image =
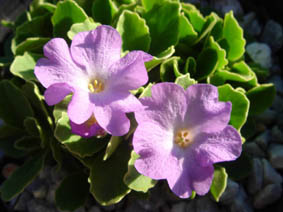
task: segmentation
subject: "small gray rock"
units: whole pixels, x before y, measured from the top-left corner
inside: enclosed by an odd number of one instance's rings
[[[253,209],[249,201],[247,201],[247,195],[245,191],[241,185],[239,188],[239,191],[231,204],[230,212],[253,212]]]
[[[148,210],[146,210],[140,206],[140,205],[135,202],[131,203],[133,204],[129,204],[125,210],[125,212],[148,212]]]
[[[283,133],[279,128],[279,127],[275,125],[272,129],[271,131],[272,141],[279,143],[283,143]]]
[[[283,145],[279,144],[271,144],[268,150],[269,158],[269,160],[272,166],[277,169],[278,167],[278,169],[282,169],[283,167]]]
[[[260,148],[256,142],[246,142],[243,146],[243,151],[248,153],[252,156],[257,157],[265,157],[265,155],[264,151]]]
[[[21,193],[19,198],[14,207],[15,210],[20,211],[26,211],[27,209],[27,202],[28,202],[33,198],[32,195],[33,194],[28,193],[30,192],[25,191]]]
[[[254,207],[257,209],[261,209],[268,205],[272,204],[273,203],[279,199],[281,195],[282,191],[282,186],[279,184],[270,184],[266,186],[265,186],[263,190],[262,190],[255,196],[254,201]]]
[[[219,210],[219,209],[216,203],[211,200],[208,196],[204,196],[202,197],[201,197],[197,199],[196,200],[196,212],[218,212]]]
[[[114,211],[115,209],[115,205],[110,205],[108,206],[102,206],[103,210],[108,211]]]
[[[272,110],[268,108],[269,109],[267,109],[262,113],[260,114],[256,117],[258,121],[263,123],[267,125],[273,124],[276,121],[277,115],[276,111]]]
[[[261,37],[261,40],[266,43],[270,45],[273,50],[275,51],[279,50],[282,46],[283,42],[283,31],[282,26],[278,23],[272,20],[269,20],[266,24],[263,30],[263,33]]]
[[[263,168],[264,176],[264,183],[265,185],[270,184],[281,184],[283,180],[281,175],[276,171],[266,159],[262,159]]]
[[[263,184],[263,169],[261,161],[257,158],[253,158],[253,162],[252,160],[253,165],[251,173],[249,177],[248,178],[248,184],[247,188],[249,192],[249,193],[254,194],[256,193],[262,188]]]
[[[238,0],[212,0],[211,2],[211,6],[223,14],[227,13],[232,10],[234,12],[235,16],[239,16],[243,14],[243,7],[242,9],[241,5]]]
[[[243,17],[243,22],[241,24],[245,31],[246,32],[250,35],[254,36],[258,36],[261,32],[261,27],[259,23],[256,19],[256,14],[253,12],[251,12],[247,14]]]
[[[283,98],[281,96],[277,95],[276,95],[271,107],[278,113],[279,113],[283,112],[283,106],[282,108],[283,102]]]
[[[265,68],[269,68],[272,66],[272,62],[271,51],[270,47],[266,44],[264,43],[254,42],[247,45],[246,50],[251,59],[256,63],[261,65],[261,66]]]
[[[196,201],[194,200],[190,201],[189,201],[186,206],[186,212],[196,212]],[[172,212],[174,212],[173,210]]]
[[[172,207],[171,212],[186,212],[186,202],[182,201],[183,202],[175,203]]]
[[[270,137],[270,133],[269,130],[267,130],[265,131],[255,138],[254,142],[255,140],[255,142],[261,149],[266,150],[268,146]]]
[[[47,201],[52,204],[55,204],[55,194],[57,187],[56,185],[51,185],[50,187],[49,185],[48,192],[46,198]]]
[[[92,206],[88,211],[89,212],[101,212],[101,209],[100,208],[96,206]]]
[[[53,208],[47,205],[45,201],[41,200],[37,200],[33,199],[28,202],[27,203],[27,208],[28,210],[26,211],[33,212],[56,212],[55,208]]]
[[[79,208],[72,212],[85,212],[85,209],[82,207]]]
[[[275,75],[273,76],[267,81],[274,84],[276,89],[276,93],[277,92],[281,94],[283,94],[283,81],[279,75]]]
[[[231,203],[232,202],[239,191],[239,184],[232,180],[231,181],[228,177],[227,186],[219,201],[224,204],[226,205],[230,205]]]

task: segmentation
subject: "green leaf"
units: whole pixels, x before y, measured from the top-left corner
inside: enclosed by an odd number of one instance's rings
[[[175,83],[181,86],[186,90],[189,86],[197,83],[197,81],[191,78],[190,79],[190,75],[188,72],[187,74],[180,76],[176,78]]]
[[[233,88],[230,84],[226,84],[218,87],[219,97],[219,101],[223,101],[225,102],[230,101],[232,104],[232,109],[231,113],[230,124],[236,128],[238,130],[240,130],[247,120],[249,109],[250,104],[249,100],[246,96],[246,95],[241,92],[234,89]]]
[[[250,115],[257,115],[263,112],[272,105],[273,101],[275,97],[276,92],[275,87],[273,84],[262,84],[258,86],[249,90],[246,94],[248,99],[250,100],[250,112],[249,110]]]
[[[27,151],[33,151],[41,148],[40,144],[41,144],[40,138],[35,136],[25,136],[17,140],[16,141],[14,145],[15,147],[16,148],[20,150]]]
[[[163,51],[167,49],[172,45],[176,45],[178,41],[178,34],[180,15],[180,9],[181,11],[180,3],[164,1],[162,4],[155,5],[153,9],[152,9],[144,15],[145,19],[150,31],[151,41],[150,53],[155,56],[159,54]]]
[[[100,139],[95,137],[89,138],[84,138],[78,135],[73,134],[71,131],[71,127],[69,123],[69,119],[67,113],[63,111],[62,116],[58,121],[54,132],[55,137],[62,143],[64,144],[69,151],[81,157],[91,156],[101,150],[107,143],[108,139],[107,137],[103,138]],[[56,104],[54,111],[56,110]]]
[[[192,25],[189,21],[187,17],[183,14],[180,15],[179,29],[179,33],[178,38],[179,36],[179,42],[182,42],[188,45],[189,46],[193,45],[195,41],[197,38],[198,34],[194,29]]]
[[[1,198],[5,201],[9,201],[10,200],[20,193],[34,180],[39,173],[43,167],[45,156],[47,154],[44,154],[40,153],[24,163],[24,165],[15,170],[12,174],[1,186],[0,190],[1,194]]]
[[[170,46],[169,48],[165,50],[157,56],[154,56],[152,60],[150,61],[145,63],[145,65],[148,71],[152,70],[153,68],[157,66],[164,61],[169,58],[175,53],[175,49],[174,46]]]
[[[184,69],[184,73],[190,73],[191,75],[195,75],[196,73],[196,64],[197,66],[195,58],[191,57],[188,57],[186,60],[185,66]]]
[[[160,79],[164,82],[174,82],[176,77],[178,77],[182,75],[179,70],[178,61],[179,63],[180,57],[171,57],[162,63],[160,67]]]
[[[103,160],[107,160],[115,151],[123,139],[122,137],[116,136],[111,136],[111,138],[107,145],[103,159]]]
[[[67,39],[67,33],[71,26],[76,23],[84,22],[88,17],[84,11],[75,1],[65,0],[66,1],[62,1],[58,2],[57,7],[51,19],[53,26],[53,33],[55,37],[62,37],[66,39]]]
[[[29,135],[34,136],[38,136],[40,135],[39,130],[40,132],[41,128],[38,123],[38,122],[35,118],[31,117],[27,117],[24,121],[24,125],[25,129],[29,134]]]
[[[126,10],[120,15],[117,25],[117,30],[120,34],[122,38],[123,42],[122,45],[122,49],[123,51],[130,50],[128,51],[137,50],[149,51],[151,39],[149,33],[149,29],[145,22],[146,21],[142,18],[136,13]]]
[[[54,159],[57,163],[57,169],[58,171],[62,168],[63,164],[63,160],[62,149],[61,144],[53,137],[49,139],[50,146],[51,152],[52,150],[52,155]]]
[[[150,188],[154,187],[157,182],[157,181],[154,180],[139,173],[138,172],[134,166],[135,161],[139,158],[139,155],[132,151],[130,161],[129,159],[128,166],[128,172],[125,174],[124,179],[124,183],[131,189],[139,192],[143,192],[146,193]]]
[[[197,59],[196,73],[194,77],[199,81],[204,79],[208,76],[212,74],[216,70],[218,63],[218,55],[217,50],[216,50],[212,48],[205,48],[200,54]]]
[[[140,95],[139,98],[146,97],[150,97],[151,95],[151,87],[154,85],[151,83],[150,82]]]
[[[36,80],[36,78],[34,74],[34,68],[36,64],[36,62],[41,56],[42,55],[34,54],[29,52],[25,52],[23,56],[16,56],[12,64],[11,65],[10,70],[14,75],[19,77],[25,80]]]
[[[95,23],[91,18],[89,18],[84,21],[85,22],[73,24],[67,34],[69,39],[72,40],[75,35],[80,32],[88,31],[93,30],[98,26],[100,25],[99,23]]]
[[[49,38],[31,37],[32,38],[28,38],[15,47],[14,52],[15,50],[15,55],[21,55],[25,53],[25,52],[29,52],[42,54],[43,52],[43,46],[51,39]]]
[[[123,179],[124,176],[127,171],[128,167],[128,163],[130,156],[130,150],[127,142],[122,142],[114,153],[109,159],[105,161],[103,160],[104,152],[99,153],[97,157],[93,160],[92,165],[90,168],[90,174],[89,181],[91,186],[90,191],[93,195],[97,202],[98,202],[102,205],[109,205],[117,203],[122,200],[122,198],[130,192],[130,189],[124,184]],[[96,171],[100,169],[102,171]]]
[[[92,15],[92,6],[94,1],[92,0],[75,0],[80,6],[81,7],[82,7],[89,17],[90,16]]]
[[[206,47],[212,48],[213,49],[217,51],[218,63],[216,69],[217,70],[225,69],[223,68],[228,64],[228,60],[226,58],[226,51],[220,47],[220,45],[215,41],[214,40],[213,36],[210,36],[207,43],[206,42]]]
[[[224,192],[226,188],[227,184],[228,176],[226,172],[225,168],[219,166],[215,166],[214,173],[214,175],[212,183],[210,190],[211,194],[217,203]]]
[[[166,0],[141,0],[141,2],[146,11],[148,11],[152,9],[156,4],[159,5],[157,4],[161,4]]]
[[[87,200],[89,193],[89,185],[87,181],[87,177],[85,174],[81,173],[77,173],[68,176],[63,180],[56,191],[55,196],[56,205],[59,209],[64,210],[72,211],[80,207],[84,206]]]
[[[19,89],[9,81],[7,80],[2,80],[0,83],[0,116],[6,123],[16,127],[22,128],[24,120],[26,117],[30,117],[34,116],[34,114],[30,104],[26,98],[22,93],[20,89]]]
[[[116,7],[112,0],[95,0],[92,7],[92,16],[95,21],[100,23],[103,24],[111,25],[113,18],[118,9]]]
[[[243,31],[242,29],[233,15],[232,11],[225,15],[223,29],[223,36],[227,42],[228,46],[228,48],[226,48],[227,55],[229,60],[231,61],[235,61],[241,58],[245,51],[245,44],[246,42],[243,35]]]
[[[11,57],[0,57],[0,69],[2,67],[9,66],[13,60],[13,58]]]
[[[199,10],[198,10],[193,6],[189,4],[184,4],[183,2],[182,7],[182,11],[183,9],[184,13],[189,20],[192,25],[194,29],[197,33],[201,33],[202,30],[205,24],[205,19],[202,15]]]

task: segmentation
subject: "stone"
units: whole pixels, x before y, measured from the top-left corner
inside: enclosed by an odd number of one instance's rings
[[[20,195],[17,202],[16,203],[14,207],[14,210],[19,211],[26,211],[27,209],[27,202],[28,202],[33,198],[31,194],[29,192],[25,191],[23,191]]]
[[[246,142],[243,146],[243,151],[246,152],[250,155],[256,157],[265,157],[265,153],[264,152],[259,146],[256,142]]]
[[[183,202],[176,203],[173,205],[171,211],[174,212],[186,212],[186,202],[182,201]]]
[[[230,205],[231,203],[232,202],[239,191],[239,184],[232,180],[231,181],[228,177],[227,184],[227,186],[219,201],[224,204],[226,205]]]
[[[283,94],[283,81],[279,75],[274,75],[267,81],[274,84],[276,89],[276,93],[277,92],[281,94]]]
[[[31,192],[33,194],[34,198],[38,199],[42,199],[46,197],[47,193],[47,186],[45,185],[45,181],[37,178],[37,179],[32,182],[27,188],[27,190]]]
[[[254,194],[256,193],[262,188],[263,184],[263,169],[261,161],[257,158],[253,158],[252,160],[252,164],[253,164],[251,173],[248,178],[248,183],[247,188],[249,193]]]
[[[233,201],[230,205],[230,212],[253,212],[253,209],[250,203],[247,198],[249,198],[248,197],[245,191],[241,185],[239,188],[239,191],[233,200]]]
[[[267,109],[262,113],[260,114],[256,117],[257,119],[257,121],[264,123],[262,124],[270,125],[274,123],[276,121],[277,115],[276,111],[273,110],[269,108]]]
[[[243,9],[241,5],[238,0],[212,0],[211,3],[212,8],[213,8],[218,11],[222,13],[223,15],[227,13],[232,10],[235,15],[235,16],[239,16],[243,15]]]
[[[247,45],[246,50],[251,59],[256,63],[260,65],[264,68],[269,68],[272,66],[272,62],[271,51],[270,47],[266,44],[264,43],[254,42]]]
[[[279,113],[283,112],[283,106],[282,108],[283,102],[283,98],[281,96],[277,95],[276,95],[271,107],[278,113]]]
[[[267,185],[255,196],[254,201],[254,207],[257,209],[261,209],[268,205],[269,205],[277,201],[281,196],[282,192],[282,188],[281,184],[271,184]]]
[[[114,211],[115,209],[115,205],[110,205],[108,206],[102,206],[103,210],[108,211]]]
[[[268,147],[269,160],[272,166],[276,169],[278,168],[279,169],[283,169],[283,145],[279,144],[271,144],[269,148]]]
[[[275,51],[279,50],[282,46],[283,42],[283,30],[281,25],[275,21],[273,20],[269,20],[265,25],[261,38],[262,41],[270,45],[273,50]]]
[[[276,142],[277,143],[283,143],[283,133],[276,124],[272,129],[271,131],[271,135],[272,141]]]
[[[100,208],[96,206],[92,206],[88,211],[89,212],[101,212],[101,209]]]
[[[250,12],[244,16],[242,21],[241,24],[244,29],[244,31],[248,33],[249,35],[254,36],[258,36],[261,32],[261,27],[259,23],[256,19],[256,14],[254,12]]]
[[[85,211],[84,207],[81,207],[77,209],[72,212],[85,212]]]
[[[42,200],[37,200],[33,199],[28,202],[27,203],[27,211],[30,212],[57,212],[55,208],[53,208],[46,204],[46,202]]]
[[[126,207],[125,212],[148,212],[148,210],[146,210],[143,208],[135,201],[136,202],[133,202]]]
[[[283,178],[282,177],[271,165],[266,159],[262,159],[263,169],[264,179],[264,183],[265,185],[270,184],[281,184],[283,182]]]
[[[255,142],[262,150],[266,150],[268,146],[270,137],[270,133],[269,130],[267,130],[265,131],[256,137],[254,141],[255,141]]]
[[[196,210],[194,211],[199,212],[218,212],[219,210],[219,209],[216,203],[211,200],[208,196],[202,196],[204,197],[200,197],[195,200],[196,202]]]
[[[55,194],[57,187],[58,186],[52,185],[50,187],[49,185],[48,192],[46,198],[47,201],[51,204],[55,204]]]

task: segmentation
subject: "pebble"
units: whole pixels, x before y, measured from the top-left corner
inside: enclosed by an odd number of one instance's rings
[[[230,212],[253,212],[253,210],[252,206],[248,200],[247,199],[247,193],[246,195],[245,191],[241,185],[239,188],[239,191],[231,204]]]
[[[276,171],[266,159],[262,159],[263,169],[263,174],[264,174],[263,178],[264,182],[265,185],[270,184],[281,184],[283,180],[282,176]]]
[[[246,142],[243,146],[243,151],[248,153],[250,155],[256,157],[265,157],[265,153],[264,152],[259,146],[256,142]]]
[[[89,212],[101,212],[101,209],[100,208],[96,206],[92,206],[88,211]]]
[[[270,68],[272,65],[271,51],[270,47],[266,44],[264,43],[254,42],[247,45],[246,50],[251,59],[256,63],[260,65],[264,68]]]
[[[279,75],[275,75],[273,76],[267,81],[274,84],[276,89],[276,93],[277,92],[281,94],[283,94],[283,82],[280,76]]]
[[[277,95],[276,95],[273,102],[271,107],[278,113],[279,113],[283,112],[283,106],[282,108],[283,102],[283,98],[281,96]]]
[[[27,202],[29,202],[33,197],[31,196],[33,195],[28,192],[28,191],[24,191],[20,194],[19,198],[14,207],[15,210],[20,211],[26,211],[27,209]]]
[[[256,14],[254,12],[250,12],[243,17],[243,22],[241,24],[244,29],[244,31],[248,33],[249,35],[254,36],[258,36],[261,32],[261,27],[259,23],[256,19]]]
[[[239,16],[243,15],[243,9],[241,5],[238,0],[212,0],[211,3],[212,8],[213,8],[218,11],[222,13],[223,14],[225,14],[232,10],[235,16]]]
[[[267,130],[265,131],[256,137],[254,141],[255,141],[255,142],[261,149],[266,150],[268,146],[270,137],[270,132],[271,131]]]
[[[239,191],[239,184],[232,180],[231,181],[228,177],[227,186],[219,201],[224,204],[226,205],[230,205],[232,201],[233,201],[235,196],[236,196]]]
[[[268,150],[269,158],[269,160],[272,166],[276,169],[279,168],[277,169],[282,169],[283,167],[283,145],[279,144],[271,144]]]
[[[269,125],[274,123],[277,117],[277,115],[276,111],[273,110],[269,108],[267,109],[262,113],[260,114],[256,117],[258,122],[260,122],[266,125]]]
[[[47,186],[45,185],[45,181],[41,179],[37,179],[33,181],[27,188],[27,190],[31,192],[35,198],[40,199],[42,199],[46,197],[47,193]]]
[[[276,125],[272,128],[271,132],[272,140],[273,141],[277,143],[283,143],[283,133],[277,125]]]
[[[268,205],[269,205],[275,202],[280,198],[282,191],[282,186],[279,184],[271,184],[267,185],[255,196],[254,201],[254,207],[257,209],[261,209]]]
[[[175,203],[172,207],[171,212],[186,212],[186,202],[182,201],[183,202]]]
[[[263,184],[263,167],[261,162],[260,159],[256,158],[253,158],[252,161],[253,164],[251,173],[248,178],[248,183],[247,188],[249,193],[254,194],[256,193],[262,188]]]
[[[199,212],[218,212],[219,210],[219,209],[216,203],[211,200],[208,196],[202,196],[204,197],[200,197],[195,200],[196,202],[196,210],[194,211]]]
[[[262,41],[270,45],[273,50],[275,51],[279,50],[282,46],[283,42],[283,30],[281,25],[275,21],[273,20],[269,20],[265,25],[261,38]]]
[[[27,211],[30,212],[57,212],[57,210],[56,209],[49,206],[44,202],[46,201],[40,200],[31,199],[28,203],[27,201]]]

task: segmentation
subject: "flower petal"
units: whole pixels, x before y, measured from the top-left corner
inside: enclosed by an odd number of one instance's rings
[[[221,131],[220,132],[207,134],[208,133],[203,133],[197,136],[194,145],[197,160],[199,161],[202,166],[206,166],[210,164],[215,163],[234,160],[240,156],[242,148],[242,143],[240,135],[236,129],[235,130],[232,126],[228,126]]]
[[[110,134],[114,136],[121,136],[126,134],[129,130],[130,126],[130,122],[125,113],[124,111],[118,110],[110,105],[107,105],[103,107],[99,106],[95,106],[94,113],[96,119],[100,126]]]
[[[81,32],[76,35],[73,39],[71,46],[71,52],[72,56],[76,63],[84,67],[88,70],[89,74],[97,74],[101,79],[106,79],[108,75],[108,68],[115,62],[120,59],[121,46],[122,44],[121,38],[119,33],[113,28],[111,26],[101,25],[94,30],[87,32]]]
[[[147,122],[154,122],[162,126],[167,129],[172,129],[180,127],[179,125],[183,122],[186,110],[187,110],[185,93],[184,89],[180,86],[176,84],[172,83],[158,83],[160,84],[153,85],[151,89],[152,97],[148,97],[140,99],[145,108],[144,111],[140,111],[135,114],[138,123]]]
[[[44,55],[48,58],[43,58],[39,59],[35,67],[35,75],[42,85],[46,88],[55,83],[67,83],[74,88],[78,84],[85,79],[85,75],[81,69],[74,63],[71,57],[68,45],[67,44],[64,39],[58,38],[54,38],[47,43],[44,47]]]
[[[53,84],[47,88],[44,94],[45,100],[49,106],[54,105],[58,103],[63,100],[66,96],[72,92],[73,92],[73,88],[68,85],[69,84],[63,83],[55,83],[57,84]]]
[[[93,113],[94,106],[91,103],[89,99],[89,95],[88,92],[80,91],[76,90],[74,93],[74,94],[71,101],[68,106],[67,112],[70,120],[76,124],[82,124],[90,118],[90,117]]]
[[[132,51],[111,66],[110,71],[112,73],[110,79],[109,79],[111,87],[114,90],[126,90],[126,91],[139,88],[141,86],[147,83],[148,79],[148,74],[144,63],[151,60],[152,56],[142,51]]]
[[[89,138],[93,136],[99,135],[103,135],[104,133],[104,131],[97,123],[90,126],[87,126],[85,123],[81,124],[75,124],[74,122],[70,121],[70,125],[72,130],[72,133],[79,135],[86,138]]]
[[[223,130],[228,124],[230,117],[232,106],[230,102],[218,102],[218,92],[217,87],[207,84],[196,84],[191,86],[186,90],[187,102],[188,100],[187,107],[186,120],[188,127],[195,128],[199,132],[205,132],[209,133]]]
[[[140,173],[153,179],[166,179],[167,176],[171,174],[174,169],[171,169],[171,167],[175,167],[175,163],[177,163],[176,157],[171,157],[170,151],[171,153],[173,146],[173,131],[169,131],[165,130],[161,127],[151,122],[143,122],[142,125],[138,125],[133,137],[133,143],[134,151],[141,156],[135,163],[135,167]]]

